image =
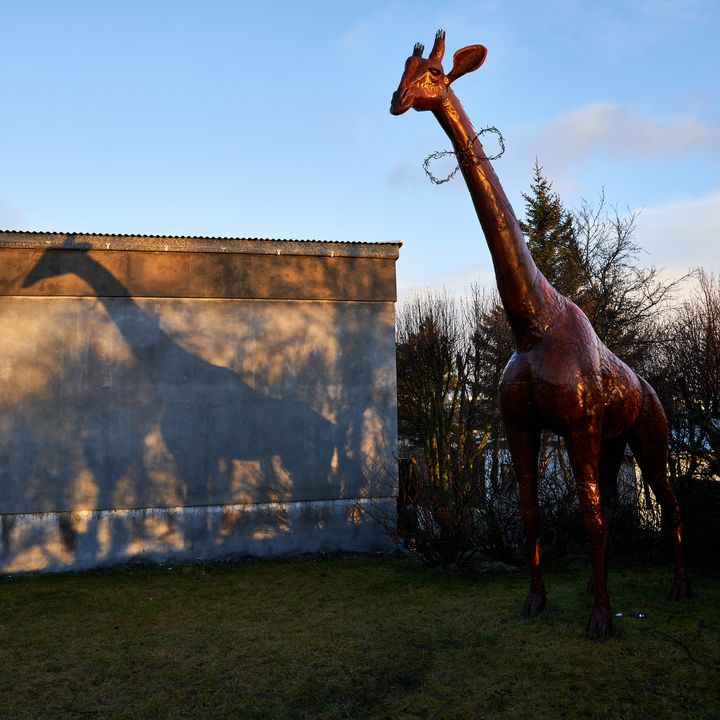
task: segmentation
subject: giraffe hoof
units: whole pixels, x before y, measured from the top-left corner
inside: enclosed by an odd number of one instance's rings
[[[588,637],[592,639],[606,639],[612,632],[611,612],[609,608],[601,607],[595,607],[592,611],[588,623],[586,632]]]
[[[683,575],[676,576],[668,598],[673,601],[682,601],[691,598],[690,582],[687,576],[683,574]]]
[[[526,599],[522,611],[522,615],[525,617],[531,617],[539,614],[545,609],[546,603],[546,593],[543,591],[530,591]]]

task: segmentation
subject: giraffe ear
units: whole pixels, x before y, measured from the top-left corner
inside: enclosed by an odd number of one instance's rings
[[[458,50],[453,54],[453,66],[450,72],[446,76],[449,84],[463,75],[476,70],[483,64],[487,54],[487,49],[481,45],[471,45]]]

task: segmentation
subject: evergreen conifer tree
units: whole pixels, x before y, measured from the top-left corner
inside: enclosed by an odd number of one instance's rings
[[[582,292],[586,275],[574,227],[572,215],[566,211],[558,194],[552,191],[552,183],[543,175],[542,168],[536,159],[530,193],[523,193],[525,204],[525,220],[519,223],[521,228],[527,239],[528,246],[539,269],[559,292],[582,305]]]

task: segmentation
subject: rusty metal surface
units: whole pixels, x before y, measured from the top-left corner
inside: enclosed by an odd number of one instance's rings
[[[620,360],[599,339],[585,314],[573,302],[556,292],[534,263],[507,197],[471,123],[450,85],[458,78],[482,66],[488,51],[481,45],[471,45],[455,52],[451,72],[445,73],[442,64],[445,47],[445,33],[439,30],[428,58],[423,58],[423,46],[416,43],[390,105],[390,112],[398,116],[410,109],[431,111],[450,138],[490,250],[501,300],[513,331],[517,347],[500,380],[499,400],[511,455],[519,484],[521,512],[526,531],[531,570],[531,587],[522,612],[531,616],[544,610],[547,596],[539,565],[537,465],[541,430],[548,429],[564,437],[591,546],[593,573],[593,606],[587,629],[589,636],[602,637],[612,632],[611,609],[607,586],[606,548],[609,519],[612,515],[619,467],[627,444],[632,449],[645,479],[662,505],[663,512],[673,529],[675,577],[670,596],[674,599],[689,597],[690,587],[682,556],[682,527],[678,504],[665,474],[669,430],[661,404],[651,386]]]

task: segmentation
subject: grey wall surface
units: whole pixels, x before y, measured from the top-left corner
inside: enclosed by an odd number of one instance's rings
[[[224,257],[209,242],[200,249],[157,251],[165,239],[115,239],[89,240],[80,236],[22,237],[0,233],[0,496],[0,572],[86,567],[133,558],[216,557],[230,552],[262,555],[317,550],[373,550],[388,547],[382,531],[361,508],[391,506],[395,491],[396,405],[394,334],[394,264],[398,247],[361,245],[311,244],[263,241],[262,252],[250,240]],[[247,267],[263,268],[254,280]],[[179,297],[169,296],[175,278]]]

